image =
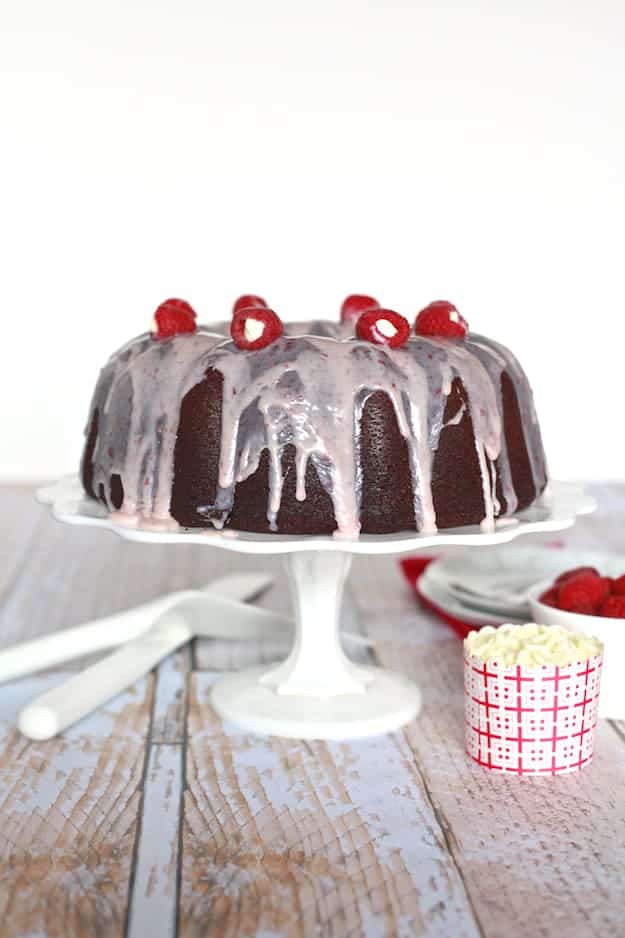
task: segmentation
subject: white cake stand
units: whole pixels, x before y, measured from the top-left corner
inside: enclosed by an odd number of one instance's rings
[[[295,616],[295,640],[288,658],[278,666],[248,669],[221,677],[212,688],[212,703],[220,715],[250,732],[311,739],[340,739],[365,737],[395,730],[415,717],[421,706],[420,690],[406,678],[377,667],[356,665],[345,656],[339,643],[339,616],[343,591],[353,554],[396,554],[454,544],[467,546],[490,545],[509,541],[525,533],[557,531],[572,526],[578,514],[591,512],[596,504],[579,486],[553,482],[547,495],[514,519],[501,519],[492,532],[484,532],[477,526],[446,530],[434,535],[397,534],[381,536],[366,535],[353,539],[325,536],[260,535],[241,532],[204,530],[158,530],[152,527],[125,527],[111,519],[101,504],[84,497],[78,477],[69,477],[39,492],[40,500],[50,505],[54,516],[63,522],[104,527],[129,540],[164,543],[195,543],[239,552],[259,554],[285,554]]]

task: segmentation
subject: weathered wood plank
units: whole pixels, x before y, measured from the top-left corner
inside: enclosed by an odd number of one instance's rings
[[[418,935],[463,938],[479,934],[459,875],[418,774],[412,770],[410,750],[401,736],[343,744],[305,743],[291,740],[263,739],[238,734],[232,727],[223,727],[207,701],[213,676],[198,672],[192,679],[185,801],[180,929],[181,938],[240,937],[267,934],[278,936]]]
[[[43,743],[28,742],[14,728],[18,712],[25,703],[63,678],[61,674],[20,681],[2,687],[0,727],[0,938],[37,935],[53,938],[86,938],[93,935],[118,938],[124,934],[128,891],[141,797],[145,742],[148,729],[153,680],[145,680],[54,740]]]
[[[180,744],[184,741],[187,709],[187,698],[188,678],[191,662],[191,646],[185,646],[177,652],[169,656],[161,663],[156,671],[156,680],[152,724],[150,738],[152,743]]]
[[[183,748],[177,744],[151,745],[145,784],[145,792],[126,938],[172,938],[176,933],[177,910],[177,887],[180,815],[183,779]]]

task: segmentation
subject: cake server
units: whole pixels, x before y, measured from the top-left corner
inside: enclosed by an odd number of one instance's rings
[[[165,657],[199,634],[227,636],[232,638],[273,637],[290,634],[292,627],[290,620],[276,613],[250,606],[215,594],[192,598],[164,612],[148,631],[123,645],[120,649],[74,676],[64,683],[40,696],[22,710],[18,722],[21,732],[31,739],[42,740],[51,738],[106,702],[147,673]],[[196,617],[204,621],[203,627]]]
[[[15,679],[89,654],[111,648],[133,639],[148,630],[163,613],[186,601],[197,599],[205,600],[213,594],[236,600],[250,600],[258,596],[272,585],[272,578],[263,573],[237,573],[224,576],[212,582],[201,590],[188,590],[172,593],[147,603],[69,629],[13,646],[0,653],[0,683]],[[225,621],[213,622],[213,637],[229,637],[228,626]],[[194,620],[198,626],[202,623],[196,614]]]

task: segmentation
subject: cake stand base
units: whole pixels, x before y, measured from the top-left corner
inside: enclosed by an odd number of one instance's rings
[[[221,677],[212,690],[212,702],[219,715],[249,732],[312,739],[360,738],[398,729],[417,715],[421,699],[419,689],[407,679],[375,667],[364,667],[353,663],[343,653],[339,639],[339,617],[344,586],[351,562],[351,554],[325,551],[296,551],[285,558],[295,616],[295,638],[292,650],[285,662],[273,667],[251,669]]]
[[[287,699],[262,682],[267,670],[260,668],[254,668],[222,677],[213,688],[212,701],[214,708],[223,719],[232,721],[248,732],[297,738],[334,740],[362,738],[394,731],[412,720],[420,710],[421,696],[417,687],[405,678],[377,668],[361,669],[367,674],[368,682],[364,692],[327,697],[314,697],[307,695],[290,695]]]

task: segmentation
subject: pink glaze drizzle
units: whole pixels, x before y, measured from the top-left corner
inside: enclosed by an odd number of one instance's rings
[[[537,492],[545,476],[540,435],[529,384],[516,359],[504,347],[474,334],[465,341],[412,337],[404,348],[390,349],[353,339],[353,327],[327,322],[287,325],[284,338],[257,352],[244,352],[223,336],[228,324],[220,324],[162,342],[141,335],[115,354],[102,371],[91,408],[98,409],[98,433],[93,456],[93,490],[102,492],[112,512],[111,476],[117,474],[123,482],[124,500],[115,520],[159,529],[177,526],[170,513],[175,445],[182,399],[213,368],[223,375],[223,392],[219,484],[215,505],[205,508],[216,528],[228,522],[236,485],[256,472],[264,449],[269,453],[270,497],[266,512],[271,530],[276,530],[283,485],[281,458],[285,445],[295,446],[296,498],[306,500],[305,477],[309,459],[333,503],[338,536],[355,537],[360,531],[361,462],[359,456],[361,416],[368,397],[378,390],[387,394],[409,453],[417,530],[428,533],[437,531],[430,473],[443,425],[446,403],[455,378],[461,378],[468,400],[446,424],[459,423],[467,406],[472,419],[485,508],[483,528],[490,531],[501,509],[495,490],[498,469],[508,515],[517,508],[502,422],[501,374],[506,371],[514,385],[527,437],[526,442]]]

